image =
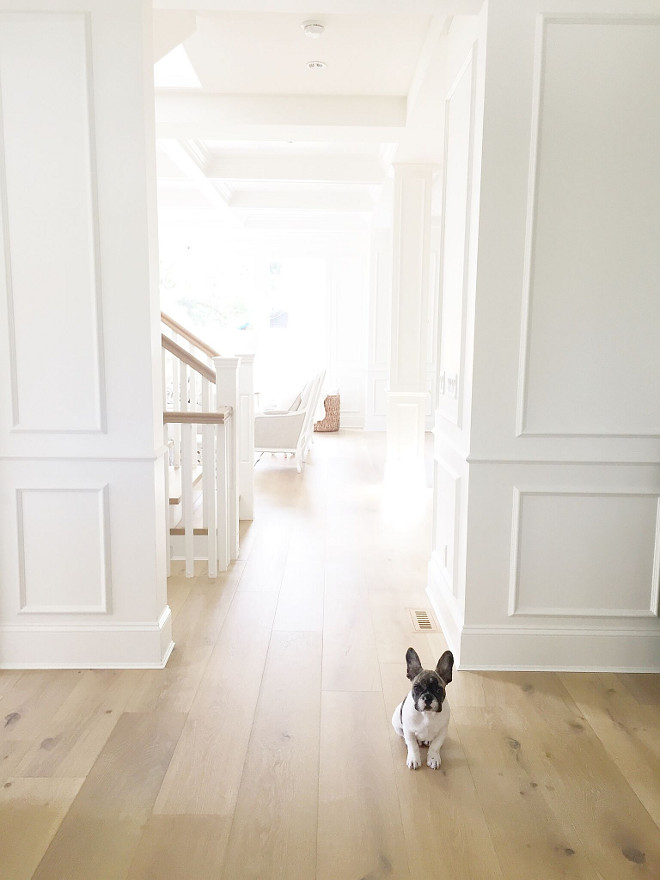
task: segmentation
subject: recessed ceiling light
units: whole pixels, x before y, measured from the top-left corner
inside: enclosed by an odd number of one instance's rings
[[[311,61],[307,63],[307,67],[311,70],[320,70],[326,68],[326,63],[321,61]]]
[[[318,39],[324,32],[325,26],[319,22],[312,20],[302,22],[301,27],[305,35],[312,39]]]

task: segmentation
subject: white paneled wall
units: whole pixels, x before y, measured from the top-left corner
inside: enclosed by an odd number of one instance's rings
[[[144,72],[149,70],[150,5],[132,0],[82,0],[74,6],[66,0],[4,0],[0,17],[0,419],[0,667],[162,666],[173,647],[165,578],[165,508],[157,293],[154,268],[155,188],[146,188],[154,169],[153,92]]]
[[[365,418],[365,401],[367,342],[366,324],[368,312],[368,254],[365,240],[362,250],[340,256],[334,253],[328,264],[329,274],[329,306],[331,325],[329,361],[331,378],[328,387],[334,382],[340,392],[341,422],[342,427],[363,427]]]
[[[492,0],[481,17],[455,22],[448,38],[452,88],[448,94],[442,320],[435,455],[437,476],[433,552],[429,570],[429,592],[463,668],[659,669],[660,665],[659,586],[660,572],[660,349],[656,341],[660,320],[660,178],[656,159],[660,150],[660,92],[648,85],[660,81],[660,16],[655,2],[613,0],[607,3]]]

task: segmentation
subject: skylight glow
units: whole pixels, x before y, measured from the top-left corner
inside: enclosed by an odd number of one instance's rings
[[[156,88],[201,88],[201,83],[182,44],[172,50],[154,65],[154,84]]]

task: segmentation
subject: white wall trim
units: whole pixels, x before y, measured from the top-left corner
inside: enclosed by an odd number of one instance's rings
[[[449,90],[445,101],[444,118],[444,151],[442,197],[442,216],[440,250],[440,289],[444,297],[444,276],[447,176],[447,158],[449,146],[450,128],[449,122],[451,101],[460,81],[468,71],[470,75],[470,110],[468,136],[467,176],[464,237],[463,248],[463,277],[461,281],[461,318],[459,364],[459,372],[456,376],[448,375],[442,368],[441,351],[439,354],[437,366],[437,411],[451,424],[462,430],[465,387],[465,361],[467,322],[467,309],[470,275],[470,236],[472,224],[473,164],[476,99],[477,47],[476,41],[470,49],[463,64]],[[439,310],[437,332],[439,346],[442,338],[442,309]]]
[[[0,217],[3,233],[2,239],[3,257],[5,265],[5,274],[9,367],[9,381],[11,396],[12,424],[16,424],[18,417],[18,396],[16,351],[15,344],[15,316],[13,286],[13,277],[11,265],[11,245],[9,229],[9,215],[7,199],[8,189],[8,181],[6,167],[4,120],[4,115],[1,89],[0,91]]]
[[[655,497],[658,493],[651,490],[634,492],[592,491],[529,489],[522,490],[514,485],[511,540],[510,573],[508,591],[508,615],[512,617],[521,616],[525,617],[610,618],[657,618],[659,613],[660,579],[660,498],[656,507],[655,537],[649,609],[633,608],[589,608],[535,607],[530,609],[520,608],[519,603],[520,571],[520,538],[522,521],[521,517],[522,499],[526,496],[536,496],[553,497],[559,496],[580,497]]]
[[[568,628],[564,629],[514,626],[509,627],[466,626],[462,629],[460,670],[479,670],[613,672],[660,672],[660,632],[657,628],[649,629],[633,628],[601,629]]]
[[[428,566],[428,583],[426,591],[434,611],[448,644],[454,655],[456,663],[460,662],[461,644],[461,636],[463,628],[462,613],[458,602],[447,579],[445,570],[434,552]]]
[[[627,467],[634,466],[640,466],[644,467],[655,466],[659,463],[657,459],[631,460],[617,460],[608,458],[584,460],[574,459],[520,459],[516,458],[494,459],[468,455],[465,460],[470,464],[479,465],[516,465],[561,466],[623,466]]]
[[[174,647],[172,639],[172,616],[170,608],[166,605],[156,622],[118,622],[43,624],[0,624],[0,669],[115,669],[144,668],[159,669],[164,667]]]
[[[16,498],[19,566],[19,614],[107,614],[111,612],[111,600],[112,578],[111,568],[109,483],[99,487],[61,488],[52,487],[40,488],[33,487],[16,489]],[[29,605],[27,597],[26,565],[24,537],[23,502],[24,495],[33,492],[67,494],[92,493],[98,495],[100,532],[101,576],[99,603],[92,605]]]
[[[107,404],[105,386],[104,334],[102,316],[102,282],[100,262],[100,217],[98,197],[98,180],[96,150],[96,128],[94,108],[91,13],[87,11],[27,11],[19,13],[22,18],[79,19],[82,25],[83,52],[85,59],[86,114],[87,124],[87,147],[89,166],[89,207],[91,230],[91,249],[93,288],[90,303],[93,313],[95,356],[94,364],[96,424],[83,428],[54,428],[46,426],[35,426],[23,427],[20,422],[16,328],[13,275],[11,268],[11,245],[9,227],[9,213],[3,106],[0,100],[0,142],[4,146],[0,151],[0,164],[1,216],[4,233],[4,257],[6,264],[7,301],[11,399],[11,433],[23,434],[93,435],[107,433]]]
[[[547,24],[593,24],[616,25],[633,23],[660,26],[660,16],[627,14],[549,14],[539,13],[537,17],[531,115],[531,127],[525,232],[520,344],[515,437],[553,438],[571,438],[578,437],[599,439],[634,438],[659,438],[659,433],[634,432],[630,433],[578,431],[574,432],[552,431],[534,432],[526,428],[527,417],[531,319],[533,303],[532,283],[538,204],[537,199],[541,144],[541,124],[543,113],[543,98],[545,78]]]
[[[105,462],[139,463],[158,460],[168,452],[168,448],[164,445],[156,448],[153,453],[141,456],[87,456],[83,455],[77,456],[57,456],[43,455],[21,456],[0,456],[0,461],[7,462],[59,462],[70,461],[78,463],[82,462],[86,463]]]

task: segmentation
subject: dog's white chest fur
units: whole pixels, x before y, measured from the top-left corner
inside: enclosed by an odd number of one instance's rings
[[[422,764],[419,749],[420,744],[428,745],[427,765],[433,769],[437,769],[441,763],[439,751],[446,737],[450,716],[450,710],[446,698],[440,712],[425,711],[420,713],[415,707],[410,693],[405,699],[402,706],[397,706],[392,718],[392,723],[397,734],[403,737],[408,748],[407,765],[410,769],[416,769]]]
[[[447,699],[443,704],[441,712],[420,712],[415,709],[412,699],[408,696],[405,701],[402,714],[403,728],[413,731],[419,743],[430,743],[441,733],[446,731],[449,723],[450,711]],[[402,730],[400,735],[404,735]]]

